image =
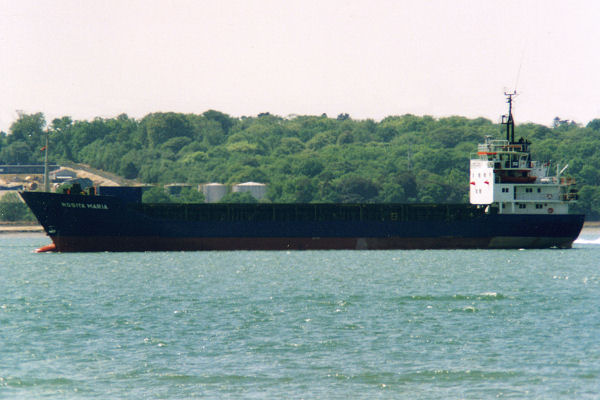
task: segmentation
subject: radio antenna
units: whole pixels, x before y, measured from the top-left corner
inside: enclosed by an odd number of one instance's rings
[[[517,73],[514,88],[514,93],[516,94],[517,89],[519,81],[521,70],[525,53],[525,48],[523,48]]]

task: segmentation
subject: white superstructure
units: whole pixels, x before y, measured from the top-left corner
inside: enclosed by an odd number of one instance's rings
[[[522,138],[518,141],[514,141],[514,124],[512,116],[512,94],[508,94],[509,114],[503,118],[503,124],[507,125],[507,140],[494,140],[490,137],[486,137],[484,143],[478,145],[478,154],[470,159],[470,203],[478,205],[491,205],[498,208],[498,213],[509,214],[568,214],[569,203],[577,200],[577,192],[574,186],[574,180],[560,176],[563,171],[558,170],[554,176],[549,176],[549,164],[532,161],[529,148],[530,142]]]

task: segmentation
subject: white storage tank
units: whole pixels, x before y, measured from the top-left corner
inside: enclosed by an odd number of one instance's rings
[[[246,183],[237,184],[232,187],[232,192],[247,192],[251,194],[255,199],[259,200],[263,199],[266,195],[267,185],[262,183],[252,182],[244,182]]]
[[[227,186],[223,184],[219,183],[207,183],[209,184],[199,185],[199,190],[201,190],[204,195],[206,203],[214,203],[218,202],[227,194],[228,190]]]

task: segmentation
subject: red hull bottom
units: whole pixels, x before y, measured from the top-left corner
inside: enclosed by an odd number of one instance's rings
[[[253,238],[244,237],[238,238],[233,237],[221,238],[176,238],[154,237],[71,237],[60,236],[52,238],[58,252],[141,251],[200,251],[215,250],[219,251],[244,250],[381,250],[404,249],[466,249],[489,248],[547,248],[551,247],[568,248],[572,246],[573,238],[539,237],[510,237],[476,238],[443,237],[431,238],[411,238],[401,237],[379,238]]]
[[[48,252],[52,252],[56,251],[56,245],[53,243],[51,243],[51,244],[43,246],[35,250],[36,253]]]

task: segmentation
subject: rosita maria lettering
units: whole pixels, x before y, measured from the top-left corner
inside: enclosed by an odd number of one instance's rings
[[[108,209],[108,207],[106,204],[96,203],[83,203],[65,202],[61,202],[61,206],[66,208],[70,208],[101,209]]]

